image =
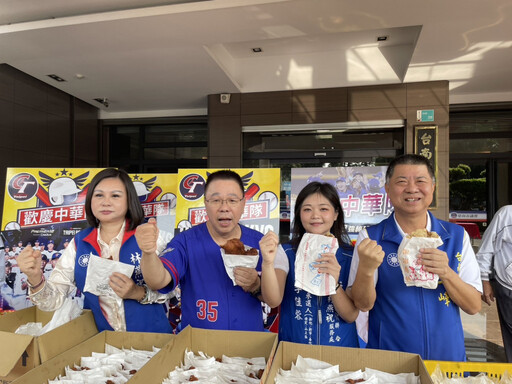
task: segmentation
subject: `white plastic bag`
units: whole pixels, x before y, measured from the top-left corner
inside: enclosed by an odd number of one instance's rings
[[[438,285],[439,276],[424,270],[423,265],[418,264],[417,257],[421,248],[436,248],[443,244],[443,241],[438,237],[412,237],[409,235],[405,235],[400,245],[397,253],[400,266],[403,274],[404,282],[407,286],[413,286],[431,289],[436,289]]]
[[[135,266],[111,260],[92,255],[91,254],[89,261],[88,269],[84,286],[84,292],[89,292],[98,296],[108,296],[118,298],[117,294],[112,289],[109,284],[110,277],[114,272],[118,272],[130,277],[132,276]]]
[[[24,334],[34,336],[39,336],[48,332],[66,323],[67,323],[81,315],[82,309],[78,303],[78,302],[69,297],[67,297],[60,308],[55,311],[50,321],[43,327],[41,322],[35,323],[31,322],[20,326],[15,332],[17,334]]]
[[[338,240],[334,237],[326,236],[308,233],[305,233],[302,238],[297,251],[295,263],[295,287],[302,289],[317,296],[326,296],[334,294],[336,289],[336,280],[329,274],[321,273],[313,266],[318,263],[317,260],[323,253],[336,253],[338,246]]]
[[[56,310],[51,320],[44,326],[42,330],[42,334],[46,333],[76,318],[81,315],[82,309],[77,301],[72,299],[71,297],[66,297],[61,307]]]
[[[42,323],[38,322],[28,322],[30,323],[23,324],[18,327],[15,331],[14,333],[17,334],[29,335],[34,336],[38,336],[42,334]]]
[[[432,373],[431,378],[434,384],[494,384],[498,383],[498,380],[490,377],[485,374],[486,373],[481,373],[476,376],[466,377],[460,377],[455,374],[451,377],[447,377],[445,373],[441,369],[439,364],[437,364],[436,367]],[[503,382],[500,380],[500,384]]]
[[[234,268],[239,267],[256,268],[259,259],[259,255],[246,255],[226,254],[224,249],[221,247],[221,253],[223,260],[226,272],[232,281],[234,286],[236,285],[234,274]],[[246,249],[251,248],[246,246]]]

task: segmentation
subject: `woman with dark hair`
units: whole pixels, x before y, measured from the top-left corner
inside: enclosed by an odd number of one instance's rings
[[[88,222],[91,227],[99,228],[100,221],[93,210],[92,203],[97,186],[105,179],[117,179],[119,186],[122,182],[126,196],[126,219],[129,226],[127,229],[131,231],[144,222],[144,212],[139,200],[138,196],[130,176],[123,169],[107,168],[98,173],[91,181],[88,187],[85,204],[86,216]]]
[[[164,304],[168,297],[148,289],[140,271],[140,250],[135,238],[135,228],[144,221],[144,213],[133,184],[128,174],[120,169],[108,168],[99,172],[90,182],[85,203],[85,209],[90,227],[84,229],[75,236],[64,250],[47,282],[41,270],[41,252],[28,245],[18,257],[18,263],[22,272],[27,275],[31,301],[44,311],[52,311],[60,308],[67,296],[72,293],[75,287],[84,292],[84,308],[92,310],[99,331],[108,330],[144,332],[171,332],[171,327],[166,316],[166,309]],[[84,291],[90,260],[95,257],[99,257],[134,266],[133,273],[130,277],[114,271],[109,278],[108,284],[118,297],[99,295]],[[164,249],[168,239],[162,231],[157,242],[158,252]]]
[[[343,212],[336,189],[329,183],[311,182],[302,189],[295,202],[294,217],[291,242],[278,248],[278,253],[284,250],[289,263],[287,272],[276,268],[276,274],[280,286],[284,285],[284,295],[281,303],[279,323],[279,340],[302,343],[354,347],[358,347],[359,343],[356,328],[355,321],[359,313],[351,299],[344,290],[347,282],[353,250],[351,243],[344,225],[344,219]],[[335,253],[323,253],[315,265],[319,274],[330,274],[337,283],[335,293],[328,296],[317,296],[299,288],[295,287],[295,268],[296,252],[305,233],[310,233],[320,235],[332,235],[337,239],[339,248]]]

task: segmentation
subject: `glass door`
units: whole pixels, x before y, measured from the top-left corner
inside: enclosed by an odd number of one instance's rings
[[[360,132],[322,132],[321,134],[312,132],[304,133],[243,133],[243,168],[281,168],[280,221],[280,235],[282,240],[287,240],[290,232],[290,211],[291,169],[296,168],[366,166],[386,165],[395,157],[403,153],[403,128],[375,132],[370,131]]]

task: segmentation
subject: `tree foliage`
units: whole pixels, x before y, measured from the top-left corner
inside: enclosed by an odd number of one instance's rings
[[[471,174],[471,167],[465,164],[460,164],[456,167],[463,170],[464,170],[466,178],[469,178]]]
[[[461,210],[471,210],[475,207],[481,206],[486,200],[486,178],[475,178],[473,179],[461,179],[450,182],[450,205],[458,207]]]
[[[465,176],[465,170],[462,169],[458,167],[456,168],[450,168],[449,171],[449,179],[450,183],[455,181],[463,179]]]

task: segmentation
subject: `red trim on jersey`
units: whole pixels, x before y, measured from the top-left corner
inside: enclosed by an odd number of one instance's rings
[[[173,278],[173,284],[174,284],[173,288],[178,285],[179,279],[178,273],[174,265],[169,261],[163,258],[160,258],[161,262],[170,269],[172,280]]]

